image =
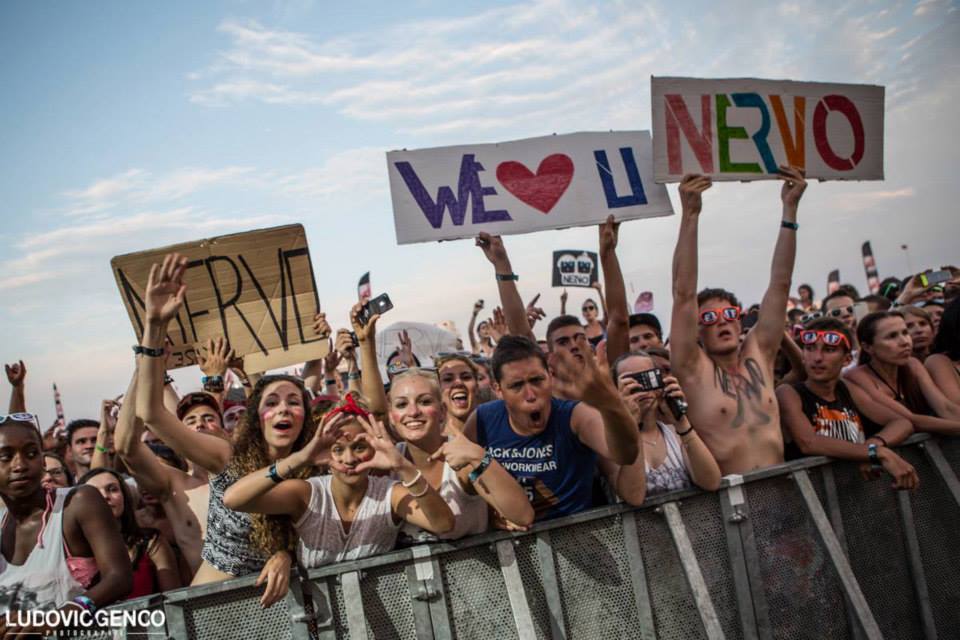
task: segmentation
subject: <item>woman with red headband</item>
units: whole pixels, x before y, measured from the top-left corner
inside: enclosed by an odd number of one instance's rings
[[[394,547],[401,524],[405,522],[439,534],[454,527],[454,517],[450,509],[417,468],[400,453],[382,425],[348,393],[344,402],[328,414],[322,427],[304,448],[239,480],[226,491],[224,503],[233,510],[290,517],[299,536],[297,555],[306,569],[389,551]],[[285,479],[325,464],[332,473],[307,479]],[[369,476],[371,470],[386,472],[385,476]]]

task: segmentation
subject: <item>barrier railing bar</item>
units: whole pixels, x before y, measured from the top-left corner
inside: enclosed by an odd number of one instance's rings
[[[625,551],[631,576],[631,581],[640,624],[639,635],[640,640],[657,640],[655,623],[643,557],[639,539],[636,517],[633,513],[626,513],[622,518],[622,525]]]
[[[536,633],[515,553],[513,540],[502,540],[496,544],[497,554],[517,632],[519,640],[537,640]]]
[[[307,579],[301,579],[305,595],[309,596],[312,606],[314,619],[317,629],[319,640],[336,640],[336,634],[333,610],[334,606],[327,579],[323,578],[316,581]]]
[[[935,469],[945,483],[954,500],[960,505],[960,481],[943,454],[937,442],[931,439],[929,442],[925,442],[919,445],[933,465]]]
[[[416,633],[418,640],[435,640],[431,621],[429,600],[434,596],[430,591],[431,585],[419,579],[416,565],[412,564],[404,567],[409,589]]]
[[[343,599],[346,610],[348,627],[351,640],[368,640],[366,625],[366,618],[363,605],[362,592],[360,586],[360,572],[352,571],[341,575],[341,584]]]
[[[773,636],[773,629],[769,618],[769,614],[760,559],[750,513],[749,502],[740,497],[743,502],[740,508],[743,518],[739,526],[740,534],[751,592],[755,619],[758,636],[763,640],[771,640]]]
[[[753,601],[740,528],[740,524],[746,519],[742,509],[742,490],[738,487],[721,489],[719,493],[721,512],[737,602],[743,636],[745,640],[757,640],[758,634]],[[736,506],[732,503],[730,492],[735,489],[735,493],[739,493],[740,501]]]
[[[821,476],[823,481],[826,500],[830,521],[845,556],[849,559],[849,550],[846,540],[841,508],[832,466],[828,465],[821,468]],[[844,593],[846,615],[848,620],[848,626],[853,640],[861,640],[862,634],[850,601]]]
[[[170,600],[166,600],[163,607],[165,616],[168,638],[189,638],[183,607],[178,603]]]
[[[304,588],[296,571],[291,572],[289,585],[285,599],[291,623],[291,635],[294,640],[312,640],[308,624],[314,619],[313,615],[308,613],[304,595]]]
[[[725,635],[720,624],[701,570],[690,541],[676,502],[670,502],[662,506],[673,540],[682,564],[688,585],[691,590],[708,640],[725,640]]]
[[[847,596],[866,636],[870,640],[882,640],[882,635],[848,561],[832,528],[806,471],[802,470],[791,474],[799,488],[804,501],[837,572]]]
[[[563,616],[562,603],[553,552],[551,535],[549,531],[544,531],[536,535],[536,550],[541,579],[551,623],[551,635],[554,640],[566,640],[567,636]]]
[[[429,602],[429,607],[432,629],[435,640],[452,640],[452,634],[439,560],[434,555],[431,559],[432,576],[428,587],[433,595]]]
[[[897,498],[906,545],[910,572],[920,611],[920,614],[926,640],[936,640],[938,636],[932,608],[915,525],[910,494],[906,491],[897,491]]]

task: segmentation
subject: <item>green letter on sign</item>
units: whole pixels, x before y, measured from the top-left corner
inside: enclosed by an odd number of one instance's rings
[[[716,99],[717,125],[717,133],[719,152],[719,168],[721,173],[763,173],[758,163],[734,163],[730,162],[729,142],[732,139],[750,139],[744,127],[728,127],[726,123],[726,109],[732,104],[725,94],[717,94]]]

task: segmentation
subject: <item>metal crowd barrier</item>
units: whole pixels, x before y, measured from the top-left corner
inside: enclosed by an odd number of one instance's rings
[[[286,600],[264,611],[258,604],[260,589],[252,587],[255,576],[175,591],[123,604],[123,608],[162,608],[166,615],[166,636],[180,640],[286,639],[306,640],[411,638],[505,640],[603,638],[675,639],[916,638],[960,638],[960,439],[936,439],[918,434],[897,450],[917,469],[922,485],[913,493],[893,491],[889,478],[863,481],[858,465],[815,457],[725,479],[719,492],[683,491],[655,497],[642,507],[610,506],[540,524],[527,534],[496,532],[447,544],[424,545],[358,561],[319,568],[293,578]],[[128,630],[126,638],[164,637],[153,628],[150,636]]]

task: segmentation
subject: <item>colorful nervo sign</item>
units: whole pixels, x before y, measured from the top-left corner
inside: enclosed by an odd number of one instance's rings
[[[883,180],[884,86],[749,79],[710,79],[653,77],[651,83],[655,175],[657,182],[677,182],[687,173],[707,174],[717,180],[754,180],[775,178],[778,165],[787,164],[804,168],[809,178],[840,180]]]
[[[594,133],[586,132],[533,138],[493,144],[466,145],[386,153],[398,244],[475,237],[480,231],[502,235],[598,224],[613,214],[617,221],[674,214],[665,186],[654,182],[650,132],[644,131]]]

